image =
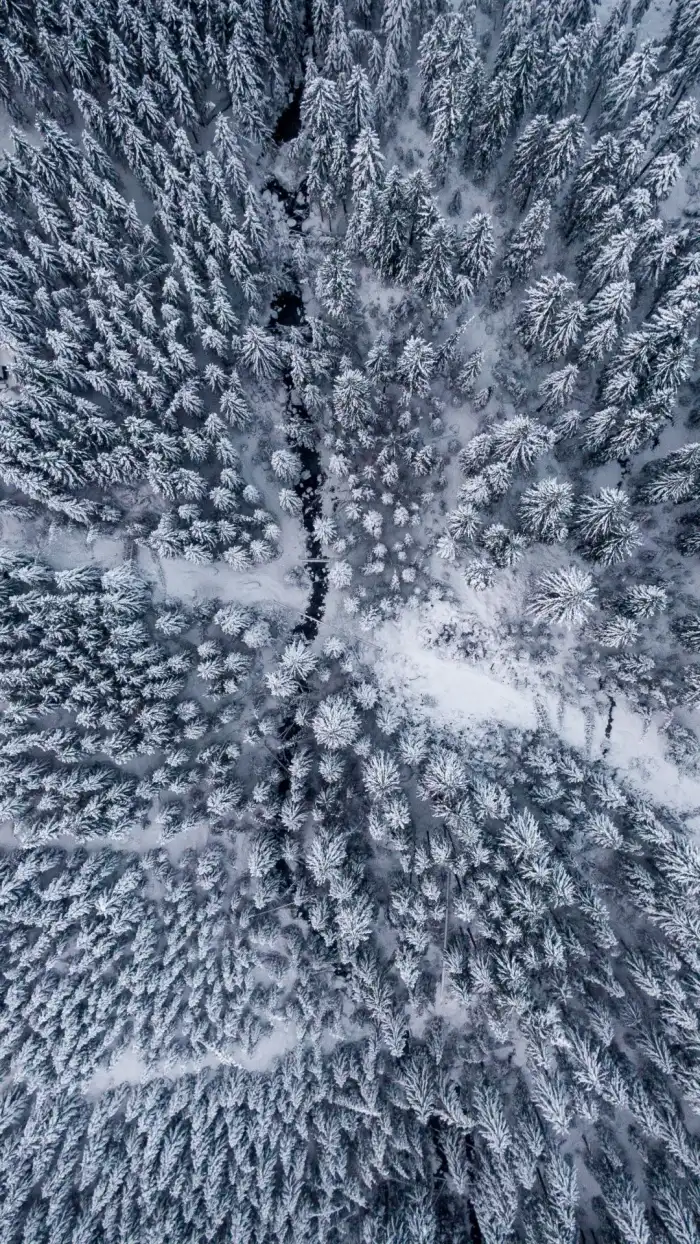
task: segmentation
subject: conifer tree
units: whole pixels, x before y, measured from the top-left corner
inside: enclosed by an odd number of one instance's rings
[[[513,103],[514,113],[519,122],[534,102],[539,84],[543,53],[543,38],[541,32],[536,25],[529,30],[523,30],[513,49],[508,62],[508,70],[513,87]]]
[[[427,396],[430,388],[430,379],[435,366],[435,354],[432,346],[421,337],[416,335],[407,340],[398,363],[398,370],[409,392],[418,396]]]
[[[300,149],[308,151],[307,187],[310,196],[319,200],[326,189],[338,195],[344,188],[347,169],[347,152],[343,133],[344,119],[343,102],[338,85],[333,81],[318,74],[309,61],[302,100],[301,113],[301,133],[296,141]]]
[[[370,128],[364,128],[359,133],[353,149],[351,164],[352,188],[353,196],[357,200],[363,191],[376,187],[381,183],[384,159],[376,132]]]
[[[527,534],[536,539],[548,542],[563,542],[568,536],[568,524],[573,508],[573,490],[570,484],[551,477],[542,480],[524,491],[521,497],[519,511],[521,520]]]
[[[544,252],[546,234],[551,220],[551,205],[547,199],[541,199],[534,202],[524,218],[509,240],[508,247],[503,262],[506,272],[513,278],[524,278],[530,274],[536,261]]]
[[[458,239],[458,281],[466,296],[471,296],[488,276],[494,261],[496,248],[491,217],[484,213],[476,212],[466,226]]]
[[[567,31],[554,40],[546,50],[540,76],[540,94],[539,99],[553,118],[571,102],[575,101],[580,92],[592,61],[599,31],[597,22],[591,20],[576,31]]]
[[[591,575],[574,567],[545,574],[537,582],[531,596],[529,609],[534,619],[571,627],[581,625],[595,608],[595,591]]]
[[[526,125],[514,146],[513,156],[508,169],[508,184],[523,210],[527,207],[529,197],[540,176],[540,171],[546,156],[552,126],[545,113],[537,115]]]
[[[522,308],[520,334],[526,346],[540,345],[547,359],[563,356],[575,341],[581,329],[585,316],[585,307],[580,300],[570,298],[575,292],[574,284],[560,273],[544,277],[528,290]]]
[[[344,10],[342,4],[336,3],[333,9],[329,34],[325,49],[325,55],[323,68],[325,74],[336,80],[340,79],[347,81],[353,66],[353,58],[348,39]]]
[[[583,550],[589,555],[607,565],[613,564],[628,557],[640,540],[638,525],[630,518],[630,498],[623,491],[604,487],[597,495],[584,497],[578,505],[576,525],[581,538]]]
[[[514,121],[514,84],[507,69],[496,74],[483,94],[469,149],[470,159],[479,173],[483,175],[496,162],[503,150]]]
[[[348,127],[348,135],[350,139],[354,136],[370,133],[375,119],[375,106],[374,93],[368,77],[361,66],[355,65],[350,72],[347,82],[345,96],[345,111]]]
[[[455,241],[451,229],[444,220],[438,220],[429,230],[422,242],[420,260],[415,279],[415,288],[426,300],[432,314],[436,318],[443,318],[456,300],[456,286],[453,268],[455,253]]]
[[[355,292],[355,281],[350,261],[342,248],[336,248],[324,260],[319,268],[316,280],[316,294],[332,316],[339,319],[347,315],[353,303]]]
[[[481,66],[471,26],[465,14],[458,14],[440,15],[422,39],[419,51],[419,62],[421,77],[421,115],[432,131],[431,169],[440,180],[444,175],[448,160],[461,139],[468,138],[470,117],[475,107],[482,76]]]
[[[659,52],[651,40],[643,42],[637,51],[632,52],[624,61],[608,83],[603,99],[599,125],[608,128],[620,123],[629,109],[652,82],[657,66]]]

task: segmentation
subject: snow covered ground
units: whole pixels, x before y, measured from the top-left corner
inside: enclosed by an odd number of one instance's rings
[[[285,1053],[294,1048],[298,1042],[298,1033],[295,1025],[272,1016],[273,1030],[259,1041],[252,1053],[247,1053],[240,1045],[225,1054],[213,1050],[206,1056],[196,1061],[185,1061],[175,1064],[168,1062],[146,1064],[139,1053],[133,1048],[124,1050],[108,1069],[98,1071],[84,1088],[85,1096],[95,1097],[119,1084],[136,1084],[162,1077],[173,1079],[226,1065],[240,1067],[248,1071],[266,1071]]]
[[[405,610],[397,621],[383,624],[371,637],[372,660],[380,683],[417,711],[451,729],[479,734],[491,723],[528,731],[539,725],[557,734],[565,743],[583,752],[591,759],[603,759],[647,796],[680,812],[700,814],[700,780],[683,773],[665,754],[664,735],[653,720],[648,723],[618,695],[609,738],[605,736],[609,710],[608,699],[568,685],[558,671],[525,658],[484,657],[471,660],[431,646],[427,635],[454,614],[454,607],[437,604],[414,610]]]
[[[153,582],[156,596],[165,595],[187,600],[213,598],[226,602],[235,600],[251,604],[275,602],[298,614],[305,609],[309,590],[307,586],[290,582],[287,577],[290,570],[302,564],[306,556],[300,522],[282,516],[281,556],[273,561],[245,572],[236,571],[222,561],[207,565],[198,565],[181,558],[159,559],[147,548],[136,549],[137,565],[145,577]],[[34,554],[57,569],[95,562],[107,568],[124,563],[127,554],[124,540],[103,536],[88,544],[79,529],[48,529],[44,524],[4,517],[0,545]]]

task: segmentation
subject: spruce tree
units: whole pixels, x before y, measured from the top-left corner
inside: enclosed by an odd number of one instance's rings
[[[551,217],[551,205],[547,199],[540,199],[534,202],[524,218],[509,240],[503,263],[505,270],[512,278],[521,279],[530,274],[538,258],[544,253],[546,236]]]

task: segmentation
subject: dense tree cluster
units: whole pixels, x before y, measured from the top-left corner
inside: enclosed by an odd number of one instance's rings
[[[0,584],[0,643],[2,649],[0,737],[1,811],[26,846],[55,839],[130,838],[155,818],[164,840],[203,822],[223,820],[239,798],[226,773],[239,754],[244,735],[252,746],[263,737],[265,700],[256,687],[264,663],[263,652],[279,645],[272,633],[286,630],[283,620],[267,619],[257,610],[207,600],[193,610],[167,600],[152,613],[151,587],[127,565],[103,573],[94,565],[55,572],[25,555],[3,553]]]
[[[400,1232],[408,1240],[575,1239],[588,1224],[610,1241],[658,1238],[693,1239],[700,1154],[689,1114],[699,1106],[697,1013],[700,991],[696,945],[700,858],[681,829],[593,765],[541,737],[496,736],[475,756],[385,703],[358,660],[332,640],[313,670],[288,648],[280,662],[304,687],[293,745],[278,744],[286,775],[229,795],[229,815],[244,835],[220,827],[206,848],[178,854],[33,846],[3,855],[4,990],[1,1053],[5,1083],[3,1106],[11,1143],[4,1171],[3,1224],[8,1239],[30,1238],[46,1222],[52,1239],[79,1229],[111,1240],[167,1228],[179,1239],[204,1230],[214,1238],[346,1240]],[[143,1083],[129,1087],[129,1066]]]
[[[689,173],[700,130],[698,0],[676,0],[665,25],[651,27],[648,0],[621,0],[598,15],[593,0],[206,0],[5,0],[0,15],[0,242],[0,502],[3,514],[125,542],[128,561],[58,568],[21,550],[0,554],[0,1234],[6,1244],[254,1244],[696,1244],[700,1236],[700,856],[686,824],[546,732],[489,730],[477,744],[410,712],[375,681],[362,644],[318,627],[329,591],[350,636],[426,597],[437,570],[459,570],[470,592],[526,578],[520,636],[545,648],[563,627],[576,632],[577,674],[601,691],[665,713],[670,755],[682,769],[700,768],[699,746],[686,712],[700,705],[700,615],[689,571],[700,548],[700,450],[694,438],[700,235]],[[301,618],[236,601],[235,573],[273,562],[295,523],[305,543],[310,603]],[[142,574],[148,557],[223,564],[227,600],[164,598]]]

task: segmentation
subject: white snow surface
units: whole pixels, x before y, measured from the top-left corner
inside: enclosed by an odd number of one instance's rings
[[[491,724],[527,731],[539,726],[559,736],[563,742],[584,754],[589,760],[602,759],[644,795],[681,813],[700,813],[700,780],[680,771],[665,753],[664,736],[655,720],[647,721],[617,694],[610,737],[606,739],[609,705],[608,696],[592,693],[578,680],[567,683],[564,660],[544,665],[524,656],[497,650],[475,660],[430,645],[429,633],[460,614],[460,608],[440,602],[404,610],[397,621],[384,623],[372,636],[373,662],[380,685],[420,715],[477,740]],[[496,606],[482,597],[481,608],[487,615],[492,604],[491,621],[496,624]]]
[[[234,601],[263,604],[273,602],[283,605],[295,613],[301,613],[307,604],[308,588],[289,581],[286,576],[293,566],[303,563],[305,555],[303,541],[296,529],[300,525],[284,517],[280,557],[269,563],[241,572],[234,570],[224,561],[201,565],[190,562],[183,558],[158,558],[147,548],[136,549],[136,564],[143,575],[153,583],[155,597],[170,596],[185,600],[217,598],[225,602]],[[128,558],[123,538],[100,536],[89,544],[79,529],[46,529],[45,524],[3,517],[0,545],[32,553],[56,569],[64,569],[93,562],[106,568],[123,564]]]
[[[280,1057],[295,1047],[300,1036],[295,1025],[272,1017],[273,1030],[261,1039],[250,1054],[238,1045],[225,1052],[212,1050],[208,1055],[197,1061],[167,1062],[147,1064],[135,1048],[124,1049],[108,1069],[98,1070],[84,1088],[85,1097],[93,1098],[119,1084],[133,1084],[144,1083],[156,1078],[176,1079],[182,1076],[226,1065],[239,1067],[247,1071],[262,1072],[269,1070]]]

